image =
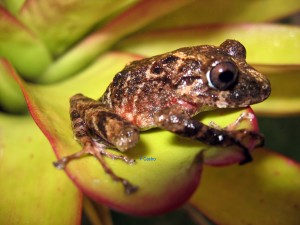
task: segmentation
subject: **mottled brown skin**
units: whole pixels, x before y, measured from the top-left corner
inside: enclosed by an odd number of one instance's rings
[[[83,151],[63,158],[54,164],[59,168],[63,168],[67,162],[89,152],[97,157],[105,170],[114,180],[122,182],[125,188],[126,193],[130,194],[137,190],[137,187],[131,184],[125,179],[118,176],[108,167],[103,159],[102,154],[111,158],[118,158],[128,163],[134,162],[125,156],[119,156],[106,152],[105,148],[115,148],[123,152],[135,146],[139,139],[139,131],[156,127],[168,130],[179,135],[197,140],[210,145],[228,146],[233,145],[239,146],[243,152],[245,157],[241,164],[251,161],[251,156],[247,147],[246,143],[249,138],[256,140],[256,147],[263,145],[264,140],[261,134],[252,131],[244,130],[221,129],[207,126],[191,117],[203,111],[219,108],[230,108],[245,107],[262,101],[269,96],[271,90],[269,80],[246,63],[246,50],[242,44],[234,40],[227,40],[218,47],[207,45],[183,48],[160,55],[132,62],[116,75],[102,97],[98,100],[91,99],[79,94],[73,96],[70,101],[70,111],[74,135],[83,146]]]

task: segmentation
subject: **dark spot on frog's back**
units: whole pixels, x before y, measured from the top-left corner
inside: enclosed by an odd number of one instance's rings
[[[115,87],[120,85],[118,84],[120,84],[123,77],[124,77],[124,73],[123,75],[120,71],[119,73],[117,73],[113,79],[113,86]]]
[[[154,63],[151,68],[150,72],[153,74],[157,74],[157,75],[162,73],[163,71],[163,69],[161,65],[157,63]]]
[[[182,72],[184,73],[188,71],[189,70],[193,71],[194,73],[198,68],[199,70],[201,65],[200,65],[199,61],[198,61],[194,59],[185,59],[184,61],[179,68],[178,71],[179,72],[181,73]]]
[[[156,74],[159,75],[163,73],[164,72],[168,73],[174,69],[175,65],[179,59],[179,57],[172,55],[168,55],[166,56],[154,63],[153,64],[151,67],[150,71],[152,74]]]
[[[163,62],[161,63],[166,64],[175,63],[179,58],[177,56],[171,55],[169,55],[161,61]]]

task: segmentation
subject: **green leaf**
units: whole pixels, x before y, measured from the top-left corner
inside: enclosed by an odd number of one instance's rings
[[[270,98],[264,102],[254,106],[255,112],[266,115],[278,115],[299,114],[300,110],[299,102],[300,96],[299,87],[300,71],[299,67],[300,63],[300,27],[274,24],[241,24],[239,25],[225,25],[199,26],[190,28],[174,29],[169,29],[158,31],[152,31],[133,36],[121,42],[116,48],[133,53],[150,56],[182,47],[187,46],[206,44],[211,44],[218,45],[226,39],[236,39],[242,42],[245,46],[247,50],[247,61],[255,67],[262,73],[267,75],[271,81],[272,91]]]
[[[18,20],[5,9],[0,6],[0,56],[5,58],[9,60],[14,66],[22,76],[29,80],[33,80],[51,63],[52,59],[47,50],[41,41],[26,27]]]
[[[26,2],[20,13],[19,18],[38,35],[39,38],[42,39],[51,53],[56,56],[62,53],[86,34],[99,23],[112,14],[118,11],[123,10],[138,0],[115,1],[105,0],[100,1],[86,0],[85,1],[77,0],[68,1],[54,0],[49,1],[47,0],[32,0]]]
[[[105,204],[120,211],[137,215],[155,215],[175,208],[185,203],[197,186],[199,181],[202,164],[195,160],[206,146],[198,142],[181,138],[169,132],[156,129],[141,133],[140,141],[137,146],[129,151],[126,155],[136,160],[136,164],[130,166],[118,160],[105,159],[107,163],[115,173],[127,179],[135,185],[139,185],[139,190],[130,196],[126,195],[121,184],[115,182],[104,172],[99,163],[94,157],[86,157],[70,162],[65,170],[72,180],[83,192],[94,200]],[[68,98],[79,92],[95,99],[100,97],[116,73],[128,62],[138,58],[132,55],[119,53],[110,53],[100,58],[90,67],[77,76],[65,82],[50,86],[41,86],[26,84],[16,77],[23,90],[33,117],[49,140],[56,154],[59,158],[81,150],[80,146],[74,139],[70,126]],[[239,162],[242,158],[240,150],[235,148],[225,149],[221,148],[217,149],[205,152],[205,160],[211,164],[216,164],[221,161],[225,164]],[[213,120],[218,124],[223,126],[236,120],[246,110],[237,110],[219,111],[212,114],[201,114],[201,118],[207,123]],[[255,119],[251,122],[246,120],[244,126],[250,129],[256,129]],[[224,158],[215,157],[224,152]],[[232,156],[233,160],[228,161],[228,155]],[[147,158],[155,158],[155,161],[148,161]],[[119,153],[112,150],[107,150],[112,153]]]
[[[280,0],[248,1],[232,0],[230,2],[221,0],[211,0],[208,5],[207,1],[194,1],[193,3],[186,6],[175,12],[170,14],[159,20],[154,22],[149,29],[158,28],[175,27],[186,26],[184,27],[202,24],[213,24],[228,23],[226,24],[235,23],[240,23],[244,22],[248,23],[255,22],[264,22],[278,19],[297,12],[300,10],[300,5],[298,0],[288,0],[284,1]]]
[[[300,64],[300,27],[275,24],[248,24],[230,25],[223,24],[219,25],[201,26],[186,28],[170,29],[146,32],[130,37],[126,40],[122,41],[116,48],[134,53],[148,56],[158,54],[179,48],[189,46],[207,44],[211,44],[218,45],[227,39],[235,39],[240,41],[247,48],[247,61],[252,64],[281,65],[296,65]]]
[[[137,31],[156,19],[176,9],[177,9],[190,2],[192,0],[176,0],[178,1],[168,0],[163,1],[157,0],[148,1],[144,0],[137,3],[137,4],[123,12],[110,21],[105,26],[101,27],[90,35],[85,37],[84,39],[48,68],[48,70],[40,77],[39,82],[44,83],[56,82],[57,81],[62,80],[73,75],[77,72],[84,68],[90,63],[100,54],[107,50],[123,37]]]
[[[255,112],[261,115],[271,116],[275,116],[300,115],[300,90],[299,86],[300,82],[300,64],[293,66],[269,66],[259,65],[255,66],[258,70],[267,75],[271,83],[272,91],[270,97],[265,101],[259,104],[253,106]]]
[[[201,187],[197,189],[190,201],[190,203],[218,224],[234,225],[238,224],[267,225],[300,225],[300,168],[299,164],[276,153],[263,149],[258,149],[254,154],[254,162],[244,166],[232,166],[221,169],[206,167],[204,169]]]
[[[83,206],[84,212],[86,216],[92,225],[113,225],[111,214],[109,208],[101,204],[97,204],[86,197],[83,200]]]
[[[21,91],[15,81],[10,75],[11,73],[15,73],[15,72],[12,68],[8,66],[8,62],[0,58],[0,105],[2,109],[8,112],[15,113],[23,113],[27,111],[27,106],[25,100]]]
[[[0,5],[2,5],[13,14],[16,15],[25,1],[26,0],[2,0],[0,3]]]
[[[0,210],[0,224],[18,225],[23,224],[79,224],[81,219],[81,210],[82,198],[81,194],[64,174],[58,173],[51,163],[55,158],[52,152],[49,144],[30,116],[11,116],[0,113],[0,189],[1,193]]]

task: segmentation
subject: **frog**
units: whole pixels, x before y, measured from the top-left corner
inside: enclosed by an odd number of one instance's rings
[[[82,150],[73,154],[63,157],[53,164],[61,170],[71,161],[89,153],[97,158],[105,171],[113,180],[122,184],[126,194],[132,194],[140,188],[117,174],[107,165],[105,158],[119,159],[130,165],[136,161],[126,156],[126,152],[136,146],[139,140],[140,132],[157,127],[183,137],[199,141],[209,146],[216,146],[225,147],[236,146],[241,150],[243,158],[239,164],[244,164],[253,160],[246,140],[255,140],[253,149],[264,145],[264,137],[260,132],[244,129],[223,129],[219,127],[207,125],[193,118],[199,113],[220,108],[243,108],[263,101],[270,95],[271,89],[270,82],[267,77],[260,73],[246,62],[246,49],[238,40],[228,39],[218,46],[212,45],[201,45],[182,48],[158,55],[130,62],[121,71],[116,74],[102,96],[96,100],[79,93],[70,98],[70,115],[73,133],[78,142],[82,145]],[[108,149],[115,149],[117,154],[112,153]]]

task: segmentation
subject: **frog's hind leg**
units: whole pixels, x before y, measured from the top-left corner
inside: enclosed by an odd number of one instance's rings
[[[116,175],[113,171],[106,163],[102,155],[103,155],[103,153],[99,151],[94,151],[94,154],[93,154],[98,160],[107,174],[110,175],[110,176],[113,180],[117,182],[121,182],[123,185],[125,189],[125,193],[127,194],[131,194],[137,191],[139,187],[132,184],[127,180],[123,178]]]
[[[70,161],[74,159],[77,159],[82,157],[83,156],[88,154],[88,150],[87,152],[86,149],[84,149],[71,155],[66,156],[55,162],[53,162],[53,165],[58,169],[64,169],[68,163]]]
[[[253,113],[249,112],[243,112],[234,122],[225,127],[225,129],[231,131],[229,130],[234,130],[238,128],[238,126],[243,122],[241,121],[247,120],[251,122],[254,120],[255,116]]]
[[[94,155],[98,159],[104,170],[114,181],[121,182],[125,189],[126,194],[130,194],[136,191],[138,187],[133,185],[127,180],[116,175],[113,171],[106,163],[103,156],[115,159],[120,159],[129,164],[133,164],[134,160],[122,155],[116,155],[107,151],[107,147],[116,146],[113,142],[116,138],[117,140],[116,144],[124,148],[120,149],[124,151],[136,143],[124,144],[124,137],[121,137],[121,141],[118,141],[117,136],[122,134],[115,131],[104,129],[106,125],[106,121],[109,117],[106,118],[101,116],[105,115],[107,110],[100,104],[96,101],[85,97],[81,94],[77,94],[70,99],[71,107],[70,113],[72,122],[72,128],[77,141],[82,145],[83,149],[79,152],[62,158],[58,161],[54,162],[54,166],[62,170],[71,160],[79,158],[87,154]],[[137,128],[127,126],[127,129],[124,130],[123,135],[127,135],[136,137],[137,133],[135,136],[129,132]],[[121,120],[117,116],[112,116],[113,119]],[[113,138],[112,143],[110,139],[104,140],[105,137]],[[85,116],[81,113],[84,108]],[[96,133],[98,139],[93,138]],[[114,123],[110,125],[117,125]],[[138,138],[134,140],[137,142]],[[107,132],[109,133],[102,133]]]
[[[221,129],[230,131],[235,130],[237,129],[242,122],[242,121],[247,120],[249,120],[251,122],[255,117],[255,115],[253,113],[249,112],[243,112],[234,122],[228,125],[224,128],[223,128],[219,125],[213,121],[210,121],[209,126],[213,128],[221,130]]]
[[[128,164],[134,164],[135,162],[135,160],[124,155],[119,155],[111,153],[106,150],[107,148],[112,149],[113,149],[113,147],[109,147],[103,144],[98,141],[95,141],[94,139],[94,144],[97,148],[101,154],[102,155],[114,160],[117,159],[121,160]]]
[[[101,149],[99,146],[95,146],[91,139],[89,140],[84,140],[86,141],[84,145],[82,150],[78,152],[68,156],[64,157],[57,161],[53,163],[56,168],[60,169],[64,169],[68,162],[74,159],[77,159],[85,155],[90,154],[91,154],[96,157],[102,166],[104,170],[114,181],[122,183],[125,189],[125,193],[127,194],[131,194],[137,191],[138,187],[132,184],[127,180],[121,177],[116,175],[113,171],[107,164],[104,159],[103,155],[107,156],[104,144]],[[124,158],[119,157],[122,159]],[[116,157],[115,154],[114,157]],[[89,138],[88,136],[87,139]]]

